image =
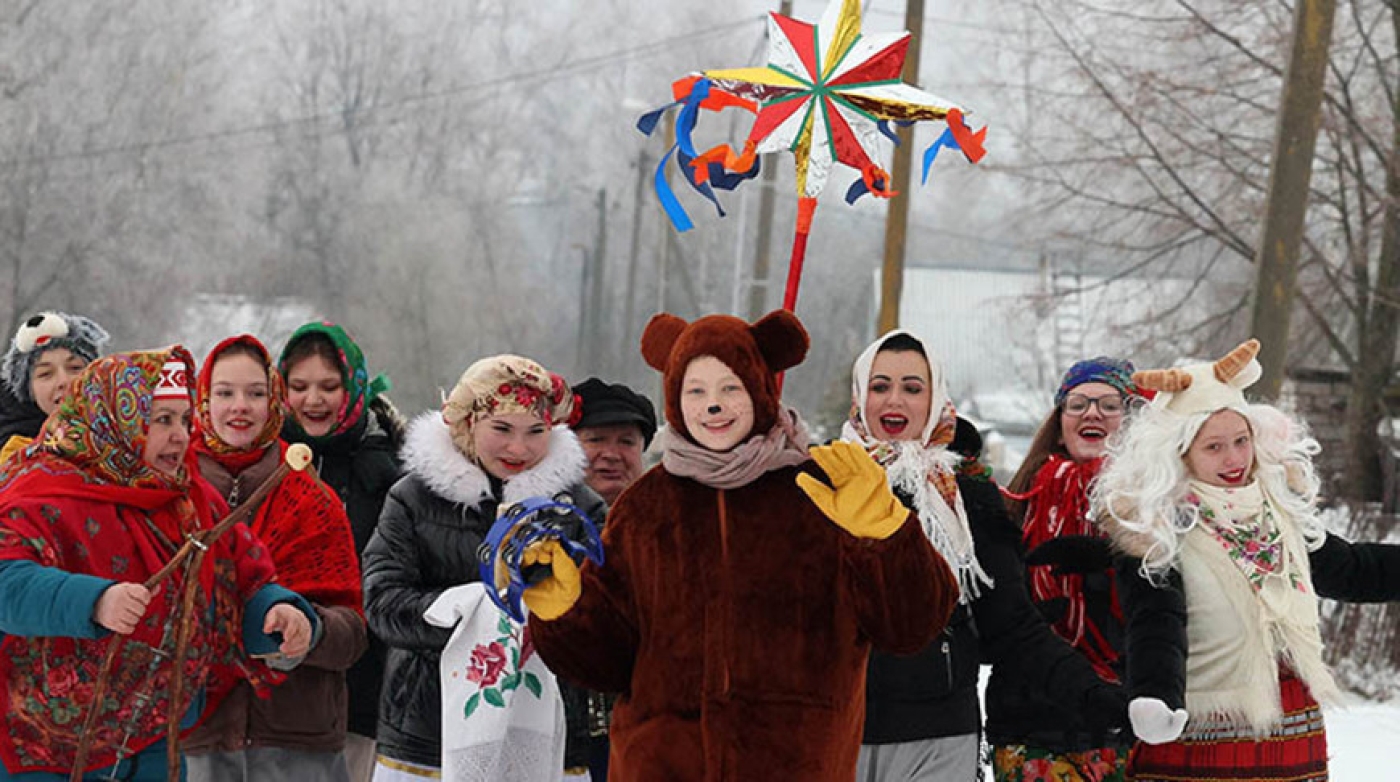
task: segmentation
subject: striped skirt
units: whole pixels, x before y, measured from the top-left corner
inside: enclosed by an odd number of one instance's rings
[[[1137,744],[1130,755],[1127,778],[1132,782],[1326,782],[1328,778],[1326,735],[1321,710],[1303,683],[1289,672],[1281,672],[1280,688],[1284,717],[1282,724],[1268,736],[1262,739],[1228,725],[1207,723],[1189,726],[1187,734],[1175,742],[1159,745]]]

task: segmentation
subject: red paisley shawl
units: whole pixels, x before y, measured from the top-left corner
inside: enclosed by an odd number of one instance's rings
[[[360,570],[349,521],[340,498],[310,471],[289,473],[259,507],[250,526],[259,540],[266,546],[276,566],[279,584],[318,604],[351,607],[363,614]],[[286,389],[265,347],[254,336],[244,334],[224,340],[212,349],[201,370],[196,391],[196,437],[193,448],[200,456],[218,462],[230,475],[237,475],[266,458],[270,449],[275,449],[280,462],[288,446],[278,438],[282,427]],[[248,448],[236,449],[222,440],[215,430],[210,411],[212,375],[217,359],[235,344],[257,351],[268,374],[268,421]]]
[[[162,351],[111,355],[89,365],[31,446],[0,469],[0,560],[29,560],[48,567],[125,582],[142,582],[169,560],[187,532],[212,526],[225,505],[201,480],[191,480],[192,460],[173,478],[154,470],[142,460],[155,385],[166,360],[180,360],[192,371],[190,354],[178,346]],[[9,771],[69,771],[105,652],[117,636],[108,634],[99,639],[6,636],[0,649],[0,687],[6,708],[0,754]],[[88,769],[112,765],[124,740],[128,753],[138,752],[164,736],[169,716],[181,716],[189,704],[169,702],[174,662],[152,650],[173,651],[175,630],[171,617],[182,576],[178,571],[154,596],[141,623],[120,648],[96,724]],[[240,637],[245,600],[274,577],[271,561],[246,527],[239,526],[215,545],[200,572],[195,606],[198,617],[183,672],[188,694],[208,685],[212,697],[238,678],[248,678],[263,686],[267,669],[246,657]]]
[[[1102,459],[1081,463],[1060,454],[1052,454],[1038,471],[1031,488],[1025,495],[1026,507],[1023,536],[1027,551],[1055,537],[1070,535],[1104,537],[1104,533],[1089,520],[1088,488],[1102,465]],[[1087,615],[1081,574],[1055,575],[1050,565],[1028,567],[1031,595],[1038,602],[1064,597],[1069,603],[1065,615],[1051,627],[1088,659],[1102,678],[1116,683],[1117,677],[1112,668],[1119,655]],[[1122,620],[1115,582],[1112,582],[1112,615]]]

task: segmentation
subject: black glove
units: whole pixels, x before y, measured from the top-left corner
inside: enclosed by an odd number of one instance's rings
[[[1129,699],[1126,691],[1121,685],[1105,683],[1094,687],[1085,695],[1082,718],[1085,724],[1093,730],[1113,734],[1127,735],[1130,731],[1128,708]]]
[[[1065,597],[1056,597],[1048,600],[1035,601],[1035,606],[1047,624],[1052,625],[1064,618],[1068,610],[1069,600]]]
[[[1055,575],[1095,573],[1105,571],[1112,567],[1113,559],[1108,539],[1083,535],[1068,535],[1053,538],[1041,544],[1027,554],[1025,561],[1027,566],[1052,565]]]

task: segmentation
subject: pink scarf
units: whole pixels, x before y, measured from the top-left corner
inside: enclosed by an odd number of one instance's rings
[[[808,460],[808,430],[795,410],[784,406],[780,411],[777,424],[765,435],[751,437],[728,452],[718,452],[702,447],[677,434],[669,426],[662,434],[664,451],[662,462],[665,469],[674,476],[691,478],[711,488],[725,490],[738,488],[749,484],[765,473],[785,467],[800,464]]]

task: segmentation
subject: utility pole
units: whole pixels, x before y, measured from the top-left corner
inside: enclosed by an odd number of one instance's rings
[[[883,334],[898,327],[906,242],[913,153],[913,126],[898,128],[897,134],[900,141],[894,153],[890,187],[899,194],[889,200],[882,271],[881,292],[878,333]],[[903,78],[906,83],[918,83],[924,13],[924,0],[906,0],[906,12],[905,25],[910,34],[908,53],[904,63]]]
[[[1258,357],[1264,374],[1253,389],[1267,400],[1276,399],[1281,390],[1288,355],[1289,323],[1295,292],[1298,255],[1304,227],[1320,113],[1336,0],[1298,0],[1295,8],[1293,41],[1282,93],[1262,236],[1256,254],[1256,280],[1251,319],[1251,333],[1263,343]]]
[[[645,148],[638,152],[637,165],[637,180],[635,185],[631,235],[625,297],[624,313],[619,356],[631,356],[636,353],[637,340],[641,336],[638,331],[634,339],[634,320],[637,294],[636,289],[640,257],[643,216],[643,206],[649,161]],[[625,365],[619,369],[627,370]]]
[[[607,325],[603,316],[603,299],[605,270],[607,261],[606,249],[607,245],[606,232],[607,192],[605,188],[600,188],[597,194],[597,228],[591,266],[592,271],[590,292],[588,305],[591,313],[586,321],[591,324],[591,332],[588,336],[587,355],[590,359],[588,371],[607,372],[611,367],[599,365],[606,362],[606,351],[601,350]]]
[[[757,227],[757,246],[749,299],[749,320],[754,321],[766,313],[769,282],[772,226],[775,208],[777,166],[770,163],[761,172],[760,200]],[[781,0],[779,14],[790,17],[792,13],[792,0]]]

